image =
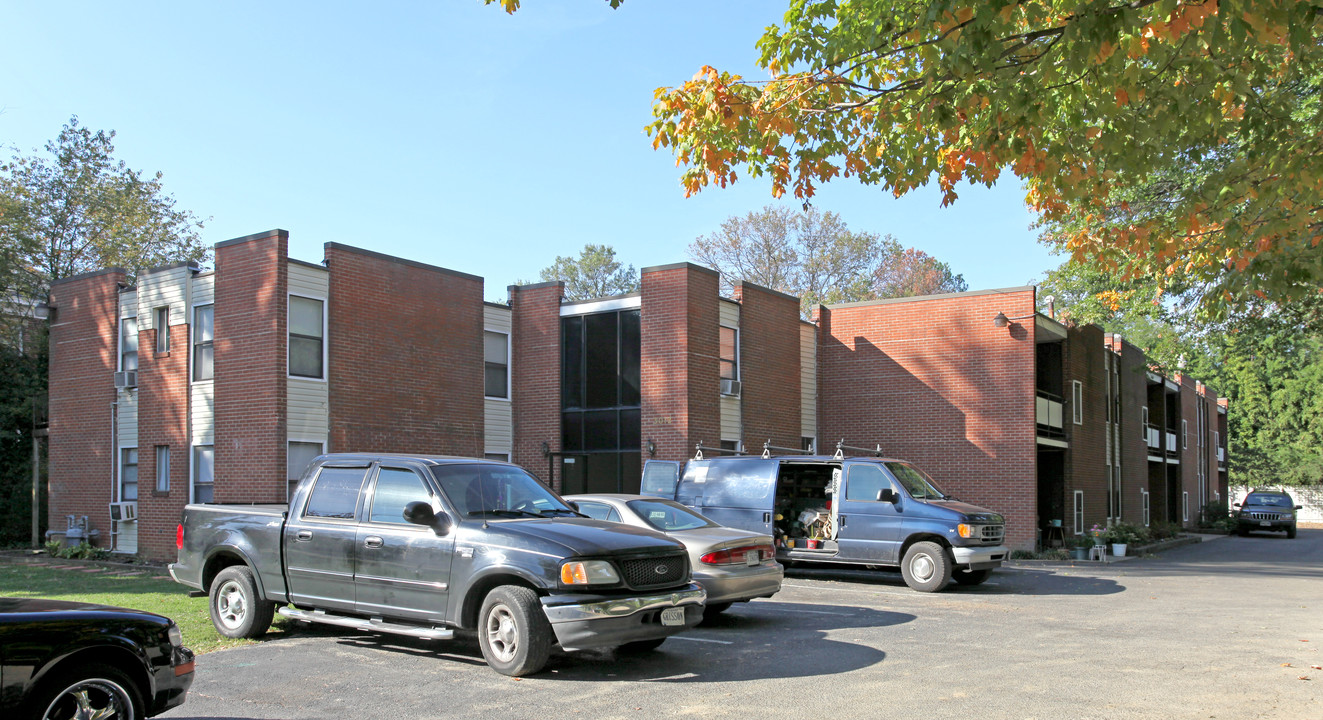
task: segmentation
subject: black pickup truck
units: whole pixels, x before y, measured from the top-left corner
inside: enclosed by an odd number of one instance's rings
[[[288,506],[187,505],[177,534],[178,562],[169,566],[174,580],[209,594],[211,619],[219,632],[227,637],[255,637],[267,631],[275,611],[294,619],[431,639],[450,639],[456,629],[475,630],[484,657],[494,670],[513,677],[535,673],[544,666],[554,643],[566,650],[617,647],[627,651],[649,650],[701,620],[706,593],[693,581],[685,546],[659,533],[586,518],[530,474],[511,464],[478,459],[411,455],[332,454],[316,458],[295,490]]]

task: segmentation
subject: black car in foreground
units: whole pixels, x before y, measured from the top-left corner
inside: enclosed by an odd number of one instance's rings
[[[1285,531],[1289,540],[1297,536],[1297,523],[1296,510],[1302,509],[1302,505],[1296,505],[1289,494],[1279,491],[1255,490],[1247,495],[1243,502],[1234,504],[1238,535],[1245,536],[1251,531]]]
[[[194,676],[194,653],[182,645],[181,631],[171,619],[156,614],[111,606],[40,599],[0,598],[0,717],[48,720],[96,719],[133,720],[153,716],[182,703]]]

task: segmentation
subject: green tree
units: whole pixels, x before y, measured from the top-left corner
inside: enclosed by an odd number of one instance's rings
[[[551,266],[541,270],[539,274],[542,282],[561,281],[565,283],[565,298],[572,300],[579,300],[604,297],[636,292],[640,289],[638,274],[632,265],[626,267],[616,260],[615,250],[609,245],[586,244],[577,258],[558,256]]]
[[[131,271],[186,260],[204,261],[210,252],[197,235],[202,223],[190,212],[177,209],[173,198],[164,191],[160,172],[150,175],[127,167],[124,161],[114,159],[113,132],[93,131],[80,125],[76,115],[45,148],[46,155],[18,156],[0,166],[0,274],[6,293],[41,298],[52,281],[95,269],[118,266]]]
[[[853,231],[836,213],[820,211],[810,205],[799,212],[783,206],[769,205],[754,213],[726,218],[717,232],[697,238],[689,247],[690,259],[720,271],[724,292],[729,292],[735,282],[747,281],[801,298],[801,311],[806,317],[817,304],[961,291],[967,288],[962,276],[954,274],[947,265],[918,250],[904,247],[892,236]]]
[[[681,179],[687,194],[737,181],[738,173],[771,179],[773,194],[810,199],[820,183],[849,176],[900,196],[935,179],[950,203],[961,180],[990,185],[1008,168],[1028,187],[1028,202],[1076,259],[1159,283],[1183,282],[1206,309],[1223,302],[1284,301],[1309,295],[1323,285],[1323,164],[1323,82],[1323,0],[933,0],[917,3],[900,0],[796,0],[756,44],[769,79],[755,81],[705,66],[690,81],[657,90],[649,131],[656,147],[669,147],[685,169]],[[1175,179],[1170,169],[1185,166],[1198,168]]]

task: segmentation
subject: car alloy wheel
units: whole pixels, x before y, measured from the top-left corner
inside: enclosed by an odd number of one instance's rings
[[[86,678],[70,686],[58,694],[42,715],[42,720],[135,720],[133,703],[127,690],[117,682],[103,678]]]
[[[485,630],[489,646],[496,657],[503,662],[511,662],[518,651],[519,634],[517,624],[511,610],[505,604],[495,604],[490,610],[486,618],[486,625]]]
[[[237,630],[243,624],[248,612],[248,604],[244,590],[236,580],[228,580],[222,584],[217,593],[216,605],[219,621],[226,627],[232,630]]]

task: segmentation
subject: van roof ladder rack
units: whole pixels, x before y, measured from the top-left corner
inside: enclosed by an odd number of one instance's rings
[[[877,444],[875,448],[868,448],[845,445],[843,439],[836,444],[836,450],[832,458],[839,460],[844,459],[844,451],[847,450],[863,453],[871,454],[876,457],[882,457],[883,453],[880,444]]]
[[[745,455],[746,453],[741,449],[729,449],[718,447],[705,446],[701,441],[696,446],[696,453],[693,459],[698,460],[704,459],[704,451],[721,455]]]
[[[770,439],[763,444],[763,449],[761,457],[768,460],[771,456],[771,451],[774,450],[785,453],[792,454],[804,454],[803,450],[799,448],[782,447],[771,445]]]

